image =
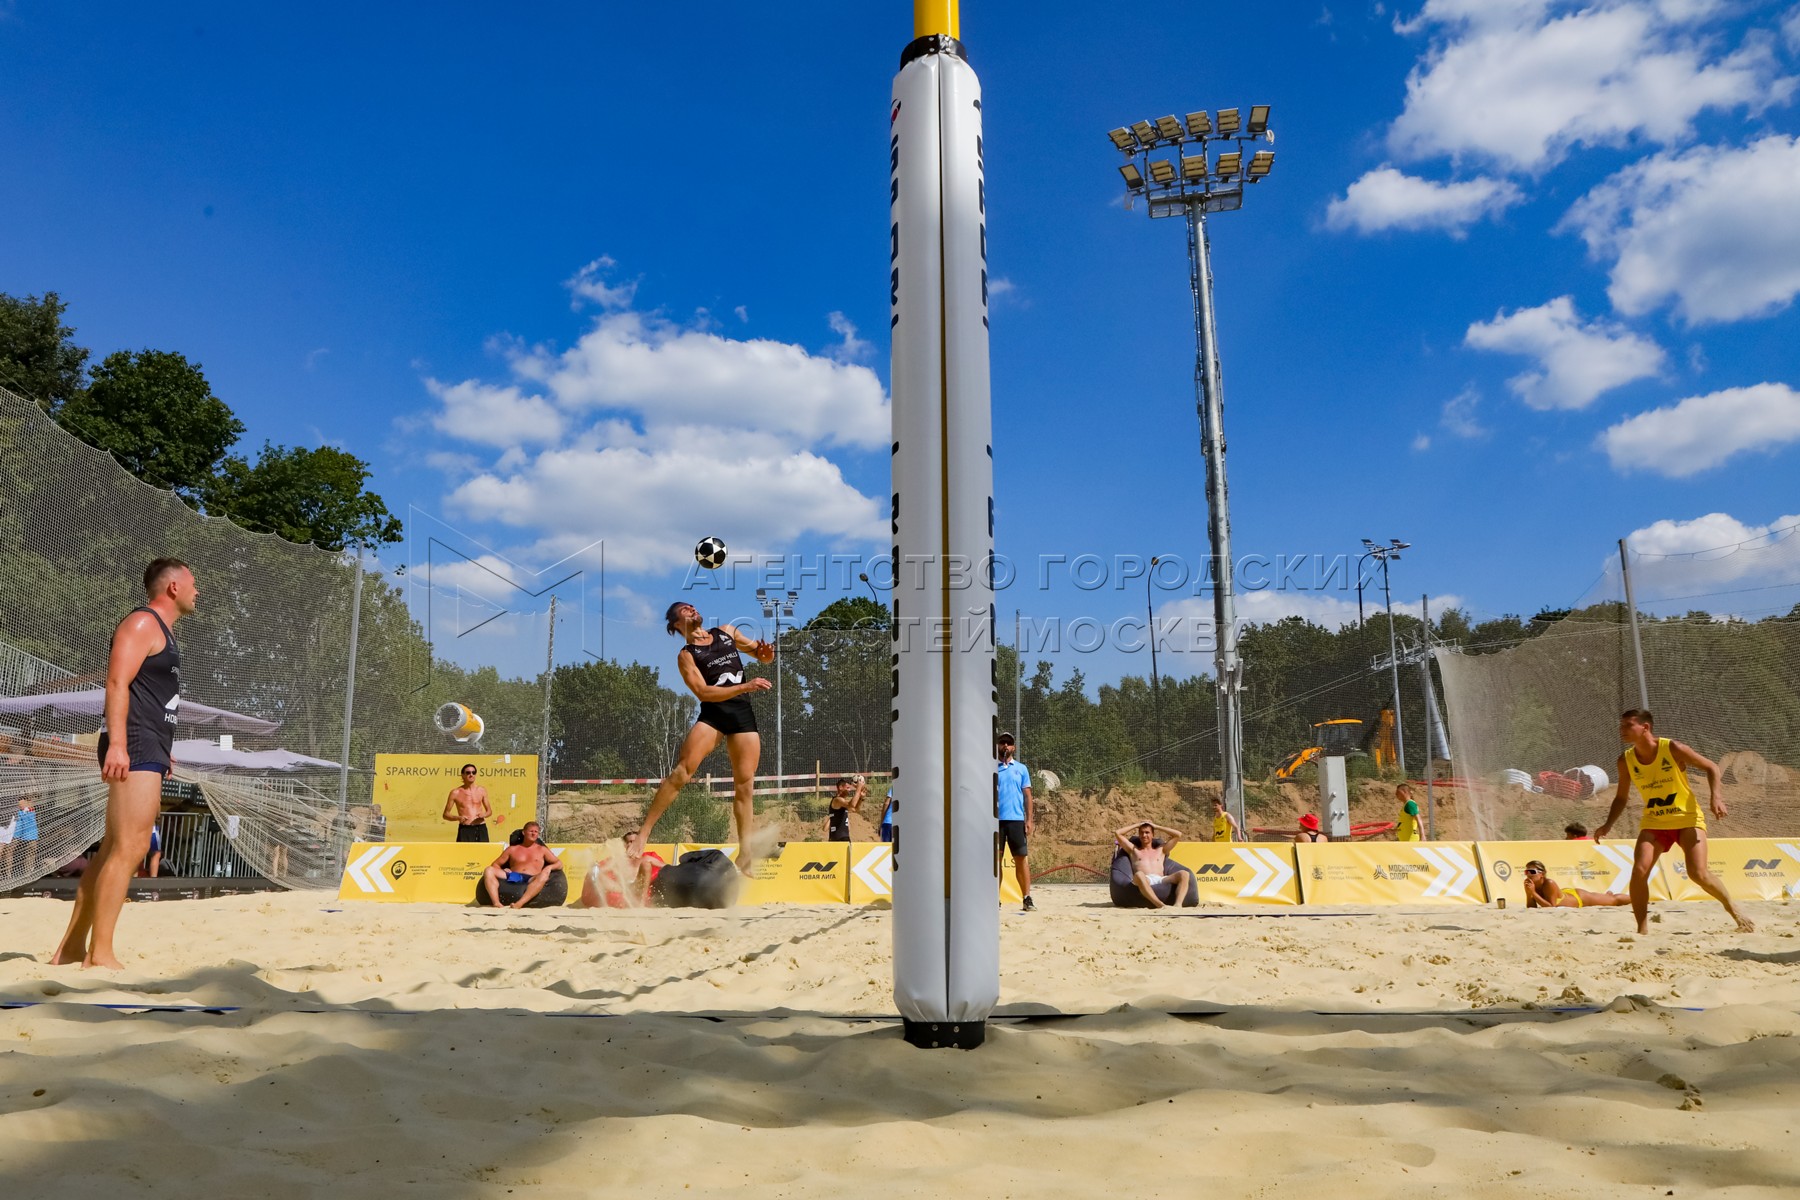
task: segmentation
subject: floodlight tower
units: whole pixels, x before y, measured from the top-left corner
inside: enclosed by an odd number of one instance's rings
[[[784,596],[759,588],[755,593],[765,619],[773,618],[775,625],[775,653],[777,742],[776,746],[777,768],[777,794],[785,787],[783,755],[783,725],[781,651],[781,622],[784,617],[792,618],[799,595],[797,591],[787,591]]]
[[[1373,557],[1381,564],[1390,643],[1390,652],[1386,664],[1392,672],[1392,679],[1396,757],[1402,778],[1406,777],[1403,731],[1401,716],[1398,666],[1400,661],[1396,641],[1389,580],[1389,562],[1399,560],[1402,551],[1411,548],[1410,543],[1390,538],[1390,545],[1380,546],[1370,539],[1363,539],[1367,557]],[[1427,766],[1430,760],[1428,730],[1427,750]],[[1429,627],[1425,632],[1429,638]]]
[[[1215,623],[1215,664],[1223,787],[1227,805],[1242,827],[1244,821],[1242,711],[1243,668],[1239,657],[1222,420],[1223,400],[1206,215],[1242,208],[1246,184],[1262,182],[1272,170],[1273,152],[1254,143],[1274,144],[1267,105],[1251,106],[1246,120],[1237,108],[1186,113],[1185,121],[1170,115],[1110,131],[1109,138],[1128,161],[1119,168],[1127,189],[1127,206],[1140,197],[1146,200],[1151,218],[1185,216],[1197,353],[1195,381],[1205,467]],[[1174,157],[1151,158],[1159,150]]]

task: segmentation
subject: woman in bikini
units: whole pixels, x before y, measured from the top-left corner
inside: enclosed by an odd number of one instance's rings
[[[1599,892],[1576,888],[1564,889],[1548,877],[1544,863],[1532,859],[1524,866],[1524,884],[1528,908],[1570,908],[1627,906],[1631,903],[1628,895],[1609,891]]]

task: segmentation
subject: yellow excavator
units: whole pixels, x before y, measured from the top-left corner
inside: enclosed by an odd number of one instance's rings
[[[1289,780],[1300,770],[1323,754],[1346,754],[1362,749],[1364,721],[1352,718],[1334,718],[1313,724],[1314,743],[1293,753],[1276,768],[1275,779],[1279,781]],[[1392,712],[1383,708],[1374,737],[1375,744],[1369,751],[1381,765],[1385,751],[1388,758],[1392,758]]]

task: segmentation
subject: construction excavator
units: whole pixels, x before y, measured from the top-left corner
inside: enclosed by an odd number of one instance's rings
[[[1322,755],[1348,755],[1365,753],[1374,759],[1377,767],[1384,770],[1396,760],[1393,711],[1385,706],[1380,712],[1374,729],[1365,735],[1365,721],[1352,718],[1334,718],[1313,724],[1314,743],[1291,754],[1276,768],[1275,779],[1280,781],[1290,780],[1303,768]]]

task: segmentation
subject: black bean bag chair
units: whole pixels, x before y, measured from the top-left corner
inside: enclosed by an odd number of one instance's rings
[[[742,876],[729,856],[717,848],[683,853],[677,863],[664,867],[657,875],[651,887],[651,902],[658,907],[719,909],[731,906],[735,901]]]
[[[568,894],[568,884],[566,876],[561,868],[554,868],[550,877],[540,891],[525,907],[532,909],[558,907],[566,905]],[[502,878],[497,887],[502,905],[509,906],[517,902],[529,886],[528,882],[512,882]],[[476,880],[475,903],[481,906],[490,906],[485,880]]]
[[[1115,849],[1109,880],[1110,897],[1114,906],[1124,908],[1147,908],[1152,907],[1133,882],[1133,859],[1122,850]],[[1166,859],[1164,883],[1156,889],[1159,897],[1167,904],[1172,902],[1176,886],[1174,875],[1185,872],[1189,877],[1188,888],[1182,907],[1197,907],[1199,902],[1193,872],[1172,859]]]

